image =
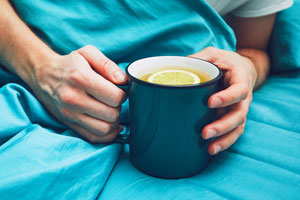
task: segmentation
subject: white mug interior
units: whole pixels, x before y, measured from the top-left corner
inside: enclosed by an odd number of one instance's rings
[[[220,70],[213,64],[207,61],[195,58],[180,56],[159,56],[155,57],[150,57],[141,59],[134,62],[129,65],[127,70],[130,75],[138,79],[150,73],[153,73],[164,68],[169,67],[179,67],[182,69],[190,69],[201,70],[201,71],[206,73],[212,79],[210,80],[214,79],[219,76],[220,72]]]

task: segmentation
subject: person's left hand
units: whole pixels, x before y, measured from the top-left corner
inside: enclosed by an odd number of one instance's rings
[[[219,118],[215,121],[205,126],[202,131],[202,137],[206,139],[218,137],[208,145],[208,150],[209,154],[214,155],[221,151],[223,151],[228,148],[243,134],[246,118],[252,98],[252,93],[257,77],[257,73],[254,65],[251,60],[238,54],[239,53],[218,49],[213,47],[209,47],[197,53],[189,56],[206,60],[215,64],[224,72],[224,83],[225,89],[214,94],[208,99],[208,107],[213,108],[218,108],[217,113]]]

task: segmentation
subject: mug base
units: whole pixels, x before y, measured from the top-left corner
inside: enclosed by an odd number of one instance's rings
[[[207,167],[208,163],[208,161],[207,161],[200,167],[199,167],[197,171],[190,172],[188,173],[176,174],[170,173],[172,174],[168,174],[146,170],[137,163],[136,164],[130,155],[130,160],[134,167],[140,171],[146,174],[156,178],[167,179],[175,179],[188,178],[196,175],[203,171]]]

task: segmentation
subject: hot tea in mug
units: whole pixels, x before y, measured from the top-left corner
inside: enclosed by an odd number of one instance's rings
[[[129,64],[126,69],[129,80],[128,84],[119,87],[126,91],[129,97],[130,119],[130,132],[128,137],[119,136],[116,141],[121,142],[128,143],[130,147],[130,159],[134,166],[144,172],[150,175],[163,178],[181,178],[191,176],[203,170],[207,163],[209,156],[207,150],[208,141],[201,138],[201,132],[204,126],[217,119],[215,109],[208,108],[207,101],[210,96],[218,91],[218,85],[223,72],[215,65],[202,59],[179,56],[159,56],[141,59]]]

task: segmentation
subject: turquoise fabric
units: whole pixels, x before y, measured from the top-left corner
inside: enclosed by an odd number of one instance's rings
[[[300,136],[299,117],[300,93],[299,89],[300,75],[296,73],[271,77],[265,86],[255,93],[248,119],[244,136],[229,150],[213,158],[204,172],[192,178],[175,180],[166,180],[150,177],[136,170],[129,161],[127,148],[118,162],[123,148],[120,144],[100,145],[93,145],[79,138],[76,134],[52,117],[38,101],[24,83],[18,78],[4,69],[0,68],[0,177],[0,199],[150,199],[296,199],[300,198],[300,162],[299,158],[300,148]],[[20,16],[38,36],[59,53],[64,54],[88,44],[93,44],[123,68],[127,63],[142,57],[158,55],[186,55],[194,53],[207,46],[211,46],[234,51],[235,41],[232,31],[216,13],[202,0],[155,1],[121,0],[103,0],[69,1],[47,0],[40,1],[12,0],[14,6]],[[128,108],[126,107],[121,116],[124,120],[128,119]]]
[[[154,199],[158,200],[207,199],[219,200],[228,199],[232,200],[239,199],[255,200],[259,199],[282,200],[289,200],[300,199],[300,122],[300,71],[297,72],[279,75],[270,77],[264,86],[254,93],[253,101],[247,119],[245,132],[241,138],[228,150],[214,157],[204,171],[194,177],[176,180],[165,180],[151,177],[144,174],[133,167],[129,160],[128,149],[125,151],[113,172],[100,196],[102,200],[116,199],[121,200],[132,200],[136,199],[143,200]]]
[[[66,1],[45,0],[41,1],[16,0],[11,2],[21,18],[27,23],[32,30],[52,48],[60,54],[66,54],[85,45],[91,44],[99,48],[104,54],[117,63],[124,69],[127,63],[142,57],[158,55],[186,55],[194,53],[207,46],[215,46],[223,49],[234,50],[235,44],[235,39],[232,31],[216,13],[203,1],[146,1],[112,1],[108,0]],[[100,145],[93,145],[81,139],[72,131],[52,117],[38,101],[27,86],[17,76],[0,67],[0,120],[0,199],[96,199],[102,190],[120,155],[123,148],[120,144]],[[128,106],[124,105],[121,115],[123,121],[128,121]]]
[[[93,145],[78,138],[76,134],[54,119],[43,107],[32,94],[18,84],[10,83],[0,88],[0,120],[1,118],[0,128],[0,199],[54,199],[95,199],[104,185],[119,156],[122,149],[121,144],[103,145]]]
[[[235,39],[232,31],[216,13],[201,0],[180,0],[150,1],[128,0],[83,0],[75,1],[45,0],[41,1],[15,0],[11,0],[20,16],[35,32],[40,37],[59,53],[66,54],[83,46],[89,44],[94,45],[98,48],[111,59],[117,63],[134,61],[139,58],[158,55],[188,55],[199,51],[208,45],[230,50],[234,49],[235,45]]]
[[[276,73],[285,72],[295,70],[300,68],[300,33],[299,35],[300,29],[300,17],[299,13],[300,9],[300,0],[294,0],[294,5],[290,8],[283,11],[278,14],[274,27],[269,47],[269,52],[271,57],[272,65],[271,72]]]

